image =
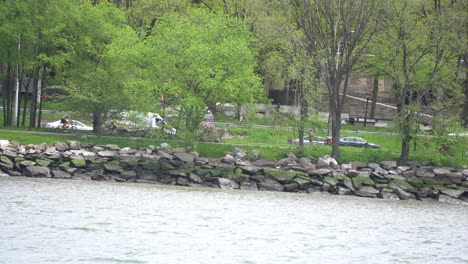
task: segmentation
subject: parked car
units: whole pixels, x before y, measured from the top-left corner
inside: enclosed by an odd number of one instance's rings
[[[92,131],[93,127],[86,125],[79,121],[75,120],[65,120],[61,119],[53,122],[46,123],[46,128],[59,129],[68,129],[86,131]]]
[[[326,139],[322,137],[315,136],[311,138],[308,136],[304,136],[303,139],[303,143],[306,144],[316,144],[325,145],[326,143]],[[299,138],[296,138],[291,141],[292,144],[299,144]]]
[[[153,113],[149,112],[146,114],[141,113],[132,111],[123,111],[111,110],[107,116],[107,120],[105,125],[113,131],[131,132],[135,132],[144,133],[150,129],[161,129],[166,133],[173,135],[177,133],[176,129],[169,126],[165,119],[161,117],[158,113]]]
[[[339,144],[341,145],[339,146],[352,146],[356,147],[373,148],[382,148],[381,146],[377,144],[371,143],[361,138],[357,137],[342,137],[344,138],[340,138]]]

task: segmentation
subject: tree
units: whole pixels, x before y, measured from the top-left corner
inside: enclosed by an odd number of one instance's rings
[[[0,64],[7,65],[5,88],[6,94],[4,101],[5,111],[5,125],[26,125],[26,107],[29,107],[29,127],[41,126],[41,102],[39,98],[46,88],[54,69],[59,68],[66,63],[68,55],[73,53],[73,39],[78,30],[71,21],[75,21],[76,15],[74,7],[78,5],[68,1],[51,0],[37,1],[23,0],[21,1],[4,1],[0,6],[6,12],[1,12],[4,16],[0,18],[3,25],[0,29],[1,40]],[[15,75],[19,75],[18,82],[21,86],[32,90],[29,97],[29,92],[22,93],[15,108],[22,104],[23,108],[22,119],[19,110],[16,121],[12,119],[12,113],[14,84],[12,80],[13,66],[15,70]]]
[[[164,14],[171,12],[177,12],[182,13],[186,11],[190,6],[189,1],[179,0],[161,0],[157,1],[151,0],[138,0],[131,3],[131,7],[127,7],[126,14],[128,23],[137,33],[140,39],[143,39],[150,35],[151,35],[153,29]],[[127,4],[129,1],[127,0]]]
[[[330,120],[333,143],[332,156],[338,160],[340,159],[339,142],[341,130],[341,114],[347,92],[349,80],[354,67],[373,35],[377,21],[374,17],[377,1],[371,1],[359,0],[355,1],[339,0],[335,1],[323,0],[293,0],[298,22],[308,40],[308,51],[315,63],[321,79],[327,88],[329,98]]]
[[[63,93],[61,97],[63,105],[69,109],[84,113],[91,113],[93,117],[93,127],[96,132],[101,132],[102,124],[108,111],[114,109],[121,109],[128,105],[129,101],[124,97],[124,84],[127,77],[131,77],[125,63],[120,55],[120,50],[126,49],[137,44],[136,35],[132,29],[125,25],[125,21],[122,11],[111,5],[103,3],[93,5],[84,3],[79,5],[80,15],[74,22],[80,27],[82,33],[76,38],[74,53],[65,67],[61,69],[63,81]]]
[[[193,8],[186,14],[169,13],[164,15],[153,30],[153,34],[138,46],[135,64],[135,78],[130,84],[129,96],[142,103],[137,104],[142,108],[157,107],[161,99],[172,104],[181,106],[181,111],[184,115],[185,125],[188,130],[195,131],[203,116],[203,110],[205,106],[214,107],[217,102],[229,102],[237,104],[244,104],[253,103],[264,98],[264,92],[259,78],[255,73],[255,40],[248,31],[244,29],[238,21],[198,8]]]
[[[413,1],[403,0],[390,3],[384,3],[382,7],[382,28],[375,40],[371,51],[374,56],[369,58],[369,62],[383,75],[390,79],[397,106],[397,114],[396,123],[402,137],[402,146],[399,161],[402,165],[408,161],[412,136],[418,131],[422,111],[430,105],[433,114],[437,114],[447,109],[447,106],[460,104],[453,101],[461,97],[456,95],[460,90],[455,82],[455,63],[456,59],[450,46],[454,41],[454,35],[447,18],[437,11],[430,14],[426,7],[421,10],[421,6]],[[440,3],[435,5],[436,11],[440,8]]]

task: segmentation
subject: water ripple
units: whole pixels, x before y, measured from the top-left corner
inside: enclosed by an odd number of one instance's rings
[[[468,242],[465,235],[468,231],[468,216],[468,206],[450,205],[433,202],[407,201],[395,201],[350,197],[264,192],[228,191],[143,184],[130,184],[7,177],[7,179],[0,178],[0,263],[10,264],[37,263],[192,263],[243,263],[247,264],[288,263],[298,264],[315,263],[468,263]]]

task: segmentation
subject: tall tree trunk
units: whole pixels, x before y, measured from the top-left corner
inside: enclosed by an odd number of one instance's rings
[[[39,110],[37,126],[38,127],[40,128],[41,127],[42,113],[42,108],[43,104],[42,97],[44,93],[45,86],[45,82],[47,74],[46,67],[44,66],[42,71],[41,80],[40,78],[41,83],[40,98],[39,106]]]
[[[12,65],[8,62],[7,69],[7,76],[3,93],[4,119],[4,125],[7,126],[11,126],[12,124],[12,118],[13,114],[12,110],[15,87],[15,79],[14,77]]]
[[[304,94],[304,89],[303,84],[304,83],[300,82],[301,98],[300,113],[299,134],[299,143],[301,151],[302,152],[303,152],[304,142],[303,143],[303,138],[305,134],[305,124],[307,124],[309,110],[308,109],[308,102],[307,98]],[[309,141],[311,140],[313,139],[309,139]]]
[[[30,122],[29,127],[31,128],[35,128],[36,126],[36,120],[37,104],[37,100],[38,88],[39,80],[38,75],[39,69],[35,69],[34,71],[33,78],[34,78],[33,83],[31,99],[30,106]]]
[[[24,97],[22,116],[21,126],[24,127],[25,127],[26,118],[27,106],[29,94],[27,92],[25,93],[24,93],[23,97]]]
[[[464,89],[465,100],[464,101],[463,110],[461,116],[463,122],[463,126],[466,128],[468,128],[468,78],[466,79],[465,79],[463,83]]]
[[[341,130],[341,108],[335,103],[331,103],[330,120],[331,126],[332,142],[332,157],[339,161],[341,160],[340,147],[339,143]]]
[[[403,130],[402,139],[402,143],[400,156],[398,161],[399,165],[406,165],[408,161],[409,157],[410,145],[410,139],[411,141],[409,122],[405,122]]]
[[[94,112],[93,115],[93,131],[97,133],[99,136],[102,132],[102,125],[103,121],[102,114],[101,112]]]
[[[466,128],[468,128],[468,74],[466,71],[468,64],[468,54],[465,54],[463,57],[463,61],[460,65],[459,67],[463,69],[461,70],[465,70],[465,79],[464,79],[462,84],[464,88],[464,95],[465,95],[462,113],[461,112],[461,117],[463,125]]]

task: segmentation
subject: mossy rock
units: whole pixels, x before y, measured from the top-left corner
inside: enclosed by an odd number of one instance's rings
[[[99,159],[93,159],[88,161],[91,163],[96,164],[102,164],[107,163],[107,161]]]
[[[409,178],[411,179],[407,179],[407,182],[413,186],[418,188],[423,186],[424,185],[424,181],[420,180],[422,179],[414,178]]]
[[[242,182],[248,181],[250,177],[249,175],[245,174],[228,174],[221,177],[223,178],[227,178],[239,183]]]
[[[91,163],[89,164],[88,164],[87,168],[89,171],[93,171],[102,170],[104,168],[104,164],[100,163]]]
[[[169,163],[160,163],[161,169],[164,170],[172,170],[176,168],[171,164]]]
[[[67,170],[70,166],[70,162],[66,161],[68,162],[65,162],[61,163],[58,167],[63,170]]]
[[[104,165],[104,169],[107,171],[113,172],[117,172],[120,173],[124,171],[124,170],[119,164],[111,163],[107,163],[105,164]]]
[[[430,180],[425,180],[423,181],[424,185],[433,186],[443,186],[443,183],[440,182],[434,179],[428,179]]]
[[[295,177],[292,178],[295,180],[299,180],[299,179],[301,180],[310,181],[310,177],[309,174],[300,172],[301,173],[297,173]]]
[[[393,189],[394,189],[393,185],[396,185],[402,189],[410,192],[414,192],[415,191],[415,187],[409,183],[405,180],[401,179],[394,179],[389,183],[389,187]]]
[[[357,177],[353,177],[352,180],[353,186],[356,188],[358,188],[364,185],[371,186],[372,186],[376,183],[369,177],[365,176],[355,176]]]
[[[82,159],[72,159],[71,161],[71,165],[73,165],[73,166],[78,168],[83,167],[87,166],[86,165],[86,160]]]
[[[18,164],[26,160],[24,157],[15,157],[14,160],[14,162]]]
[[[308,178],[306,178],[301,176],[297,176],[293,178],[293,182],[296,182],[301,187],[309,184],[310,182],[311,184],[311,180]]]
[[[236,167],[234,170],[234,174],[239,175],[243,174],[243,169],[239,167]]]
[[[36,162],[31,160],[24,160],[19,163],[16,163],[23,167],[34,166],[36,165]]]
[[[211,176],[210,171],[211,169],[202,168],[198,168],[194,170],[193,169],[193,173],[197,175],[202,176],[208,175]]]
[[[448,189],[458,190],[459,188],[460,187],[455,184],[451,184],[446,186],[444,186]]]
[[[376,181],[375,188],[389,188],[389,185],[385,183],[377,183]]]
[[[0,163],[3,163],[7,165],[13,165],[13,161],[8,158],[8,157],[2,155],[1,157],[0,155]]]
[[[234,169],[231,167],[220,167],[216,168],[210,169],[208,171],[212,177],[223,177],[227,175],[233,174],[234,173]]]
[[[145,170],[154,171],[160,170],[161,168],[161,164],[156,162],[143,162],[141,164],[140,162],[140,166]]]
[[[309,179],[309,177],[310,177],[308,173],[297,171],[295,172],[296,176],[294,177],[301,177],[299,178]]]
[[[159,180],[159,176],[150,171],[142,170],[137,172],[136,171],[137,177],[137,178],[147,180],[153,181],[157,181]]]
[[[120,161],[118,160],[112,160],[105,163],[108,164],[120,166]]]
[[[338,184],[339,180],[334,177],[327,176],[323,178],[323,182],[333,186],[336,186]]]
[[[264,174],[268,175],[274,178],[279,181],[290,180],[292,180],[297,174],[297,172],[283,171],[271,169],[265,169],[264,172]]]
[[[48,167],[52,162],[52,160],[44,159],[37,159],[36,162],[39,166]]]
[[[373,180],[375,183],[380,184],[388,184],[390,181],[390,179],[382,178],[380,178],[374,177]]]
[[[338,173],[333,176],[333,177],[338,180],[341,181],[345,180],[347,177],[346,175],[345,177],[345,175],[341,173]]]
[[[120,165],[126,170],[133,170],[137,168],[140,164],[139,162],[135,161],[123,161],[119,163],[121,164]]]

